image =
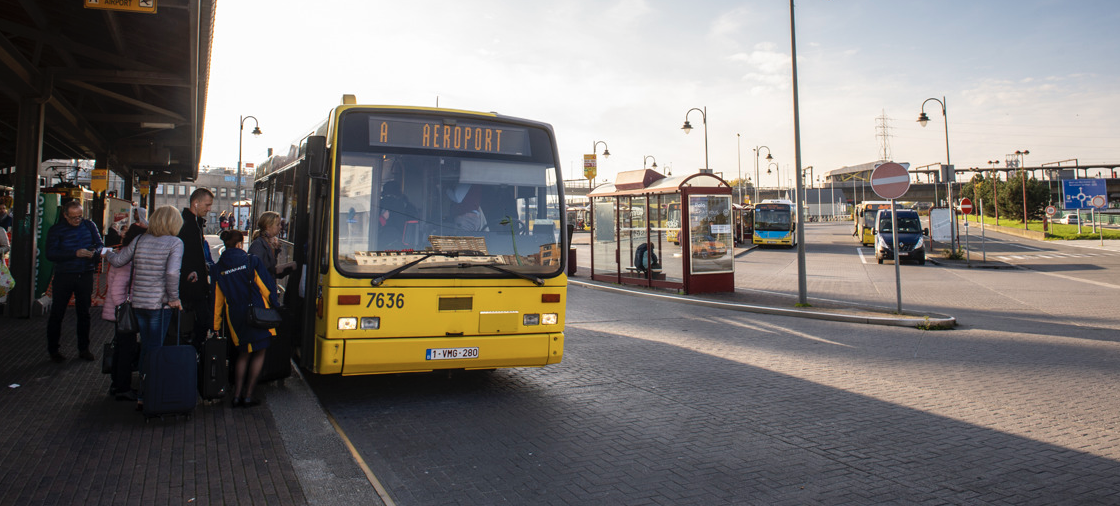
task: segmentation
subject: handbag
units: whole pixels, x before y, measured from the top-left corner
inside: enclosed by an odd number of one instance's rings
[[[276,308],[270,307],[260,307],[253,304],[250,296],[248,318],[250,325],[257,328],[266,329],[273,329],[279,327],[282,323],[282,317],[280,313]],[[255,275],[247,259],[246,267],[251,277]]]
[[[134,244],[133,256],[131,263],[129,286],[128,296],[125,301],[116,306],[114,313],[116,320],[118,333],[134,334],[139,332],[139,325],[135,315],[131,301],[131,295],[135,272],[136,254],[140,237],[137,237]]]
[[[15,285],[15,281],[10,272],[9,268],[0,261],[0,297],[3,297],[7,295]],[[1,229],[0,234],[4,233]]]

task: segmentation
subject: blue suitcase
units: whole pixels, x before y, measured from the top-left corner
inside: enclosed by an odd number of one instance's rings
[[[197,403],[198,391],[198,359],[195,347],[188,344],[181,344],[181,325],[177,325],[176,345],[159,347],[148,354],[147,374],[142,378],[143,386],[143,414],[147,418],[184,415],[189,420]]]

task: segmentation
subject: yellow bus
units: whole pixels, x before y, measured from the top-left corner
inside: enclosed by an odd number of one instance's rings
[[[854,230],[852,235],[858,238],[863,246],[872,246],[875,241],[875,237],[872,231],[877,225],[876,220],[878,210],[889,210],[891,205],[890,201],[864,201],[854,206],[853,211]],[[896,205],[897,210],[903,207]]]
[[[295,346],[299,365],[313,373],[349,375],[538,366],[559,363],[563,356],[566,295],[566,223],[559,157],[551,125],[494,114],[434,108],[360,105],[348,94],[326,119],[288,149],[257,166],[252,218],[267,210],[279,212],[283,220],[281,262],[295,261],[297,272],[280,281],[292,323],[283,329]]]
[[[796,207],[792,201],[781,199],[767,199],[754,206],[753,213],[753,220],[752,243],[758,245],[784,245],[792,248],[796,246]]]
[[[681,205],[679,201],[668,202],[666,206],[665,222],[664,226],[669,229],[666,235],[668,241],[676,245],[680,245],[680,238],[679,240],[681,221]]]

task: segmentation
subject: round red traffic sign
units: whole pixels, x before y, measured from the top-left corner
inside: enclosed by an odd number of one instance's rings
[[[1097,195],[1092,198],[1091,202],[1094,207],[1099,208],[1104,208],[1107,203],[1107,199],[1102,195]]]
[[[875,193],[880,197],[886,199],[895,199],[902,196],[908,191],[910,183],[909,175],[906,168],[899,164],[893,162],[889,162],[876,167],[872,173],[871,178],[872,187]]]
[[[971,200],[968,198],[962,198],[960,205],[960,209],[961,213],[967,215],[971,214],[973,210],[973,206]]]
[[[1055,206],[1051,205],[1050,205],[1045,208],[1045,212],[1048,216],[1052,216],[1057,213],[1055,212],[1057,211]]]

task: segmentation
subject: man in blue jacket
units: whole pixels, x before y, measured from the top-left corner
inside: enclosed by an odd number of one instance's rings
[[[71,297],[75,298],[77,347],[81,358],[88,361],[95,361],[95,356],[89,351],[90,311],[93,283],[101,251],[104,246],[100,233],[92,221],[83,218],[83,210],[80,200],[70,200],[63,208],[62,219],[48,230],[46,252],[46,258],[54,263],[54,276],[52,282],[52,305],[47,327],[48,351],[53,362],[60,363],[67,359],[59,351],[61,324]]]

